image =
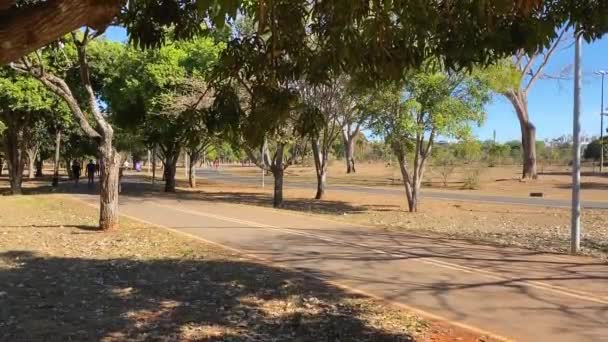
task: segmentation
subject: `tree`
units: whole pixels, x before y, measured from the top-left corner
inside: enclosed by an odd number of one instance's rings
[[[547,48],[541,47],[529,53],[522,49],[517,51],[510,61],[504,61],[491,69],[498,73],[492,77],[492,84],[494,89],[499,93],[506,97],[513,106],[519,122],[521,130],[521,137],[522,155],[523,161],[522,178],[536,179],[538,175],[537,168],[536,129],[530,117],[528,109],[528,93],[537,80],[547,76],[545,72],[545,68],[548,62],[551,57],[561,44],[566,33],[566,28],[562,28],[556,37]]]
[[[300,120],[299,130],[302,135],[310,137],[317,180],[317,188],[316,199],[321,199],[325,193],[330,152],[341,131],[349,137],[345,140],[352,143],[354,139],[350,133],[344,133],[340,119],[350,115],[353,105],[352,93],[348,81],[345,77],[341,77],[326,85],[312,85],[303,83],[300,87],[300,95],[304,104],[303,109],[303,116]],[[351,152],[352,169],[354,173],[354,160]],[[346,129],[350,132],[350,124]],[[350,163],[346,160],[350,170]],[[352,147],[348,151],[353,152]]]
[[[479,141],[475,139],[471,138],[466,138],[458,142],[454,147],[454,152],[455,156],[466,163],[471,163],[477,161],[481,158],[482,147]]]
[[[436,71],[432,63],[426,69],[409,76],[404,85],[391,84],[369,94],[370,102],[369,109],[374,113],[373,126],[374,133],[385,138],[386,143],[390,145],[397,157],[402,175],[409,211],[417,211],[419,192],[424,174],[426,159],[431,156],[432,147],[437,136],[462,138],[470,135],[470,122],[480,122],[484,117],[483,107],[489,99],[487,88],[478,78],[461,73]]]
[[[583,157],[589,160],[600,161],[602,143],[600,139],[594,139],[585,148]],[[604,159],[606,160],[608,157],[608,149],[604,146]],[[608,145],[608,137],[604,137],[603,141],[603,145],[606,146]]]
[[[24,166],[29,156],[30,166],[29,164],[30,178],[34,178],[34,163],[41,141],[39,135],[43,135],[40,131],[45,130],[49,123],[61,119],[55,114],[61,111],[61,106],[57,106],[55,95],[48,91],[38,82],[28,77],[19,75],[8,69],[2,69],[0,73],[0,120],[6,128],[3,135],[3,144],[7,158],[11,189],[12,194],[21,194],[21,188]]]
[[[114,130],[98,106],[97,99],[93,86],[87,50],[91,41],[98,36],[99,32],[91,32],[88,28],[82,33],[73,32],[68,42],[75,52],[78,67],[80,82],[70,86],[67,81],[58,74],[62,70],[56,67],[50,68],[37,51],[37,62],[33,62],[28,58],[23,58],[20,63],[11,65],[13,69],[31,76],[37,79],[49,90],[65,101],[84,133],[97,142],[100,159],[100,171],[101,175],[100,188],[100,229],[107,230],[118,228],[118,194],[120,155],[113,145]],[[85,113],[90,113],[96,123],[94,128]],[[54,51],[50,51],[50,58],[54,58]]]
[[[356,105],[346,109],[340,113],[341,133],[344,149],[344,154],[346,165],[346,173],[356,173],[355,162],[355,145],[358,136],[361,131],[363,125],[368,118],[367,113],[359,110]]]
[[[142,51],[134,49],[127,50],[103,92],[106,101],[116,123],[124,129],[135,131],[142,135],[146,145],[158,148],[162,157],[165,173],[165,192],[175,192],[175,174],[177,162],[182,150],[189,154],[193,165],[208,146],[212,137],[217,132],[211,132],[207,124],[209,117],[209,108],[213,101],[214,92],[210,84],[205,80],[224,45],[214,43],[211,39],[206,38],[164,46],[157,50]],[[195,184],[191,173],[192,185]]]

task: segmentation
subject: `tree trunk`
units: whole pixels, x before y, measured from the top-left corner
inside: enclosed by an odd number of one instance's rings
[[[2,176],[4,167],[4,160],[1,156],[0,158],[0,176]]]
[[[196,164],[200,155],[197,153],[190,153],[189,156],[189,166],[188,164],[189,169],[188,173],[189,177],[188,176],[189,182],[189,186],[192,188],[196,188]]]
[[[71,160],[69,159],[64,159],[65,168],[66,170],[66,174],[67,174],[69,179],[72,179],[73,177],[72,171],[71,168]]]
[[[275,159],[271,168],[273,174],[274,180],[274,186],[273,207],[278,208],[282,207],[283,203],[283,187],[284,167],[283,163],[284,153],[284,143],[278,143],[276,153]]]
[[[327,171],[328,161],[327,163],[328,151],[320,151],[319,141],[315,138],[311,143],[315,165],[317,180],[317,192],[314,199],[320,199],[324,196],[326,187]]]
[[[35,177],[42,177],[43,175],[43,162],[42,158],[39,153],[38,159],[36,162],[36,170]]]
[[[32,147],[26,149],[28,160],[28,179],[35,179],[36,161],[38,152],[38,148],[36,147]]]
[[[537,179],[538,177],[537,171],[536,154],[536,128],[530,121],[520,122],[522,133],[522,154],[523,160],[522,179]]]
[[[401,173],[406,195],[407,202],[409,211],[413,212],[417,211],[417,199],[418,193],[412,183],[408,169],[406,158],[405,154],[401,151],[396,150],[395,153],[397,157],[400,168]]]
[[[522,154],[522,162],[523,166],[522,173],[522,179],[537,179],[536,150],[536,129],[530,120],[527,105],[527,98],[525,94],[521,92],[516,92],[510,91],[505,94],[512,104],[516,112],[521,128]]]
[[[61,136],[61,131],[58,131],[56,135],[55,147],[54,168],[52,184],[52,186],[57,187],[59,184],[59,162],[60,158]]]
[[[176,179],[175,181],[176,171],[177,157],[169,156],[171,157],[166,157],[165,162],[164,176],[165,184],[165,192],[169,192],[174,193],[176,190]]]
[[[5,152],[7,159],[7,164],[11,193],[14,195],[18,195],[22,194],[22,184],[24,167],[25,161],[23,147],[22,149],[23,132],[17,129],[12,129],[10,128],[5,131],[4,142]]]
[[[355,139],[353,138],[346,138],[345,140],[344,138],[345,152],[345,157],[347,172],[348,174],[352,173],[356,173],[354,155],[354,145]]]
[[[278,208],[282,207],[283,201],[283,182],[284,172],[283,168],[273,167],[272,171],[274,179],[274,183],[273,206],[274,208]]]
[[[157,154],[156,147],[153,148],[152,157],[152,184],[155,185],[156,181],[156,166]]]
[[[99,225],[101,230],[110,230],[117,229],[119,224],[118,206],[119,184],[119,172],[121,159],[120,155],[113,147],[111,141],[101,143],[99,147],[100,157],[101,155],[100,170],[100,218]]]
[[[23,162],[19,163],[19,162],[14,164],[9,161],[8,165],[11,193],[13,195],[21,195],[22,193],[23,168],[24,168]]]

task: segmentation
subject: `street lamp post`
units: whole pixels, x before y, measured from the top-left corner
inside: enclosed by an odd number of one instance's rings
[[[604,116],[606,115],[604,112],[604,78],[608,73],[608,71],[601,70],[594,73],[601,76],[601,102],[600,115],[601,119],[600,130],[600,166],[599,168],[600,176],[603,172],[604,158],[604,145],[603,141],[604,123]]]
[[[582,39],[582,34],[580,31],[575,33],[575,55],[574,78],[573,134],[573,151],[572,174],[572,197],[571,220],[571,254],[577,254],[580,250],[580,234],[581,230],[580,223],[581,210],[580,199],[580,125],[581,99],[582,77],[581,59]]]

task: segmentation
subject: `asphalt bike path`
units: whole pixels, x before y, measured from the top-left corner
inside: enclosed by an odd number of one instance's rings
[[[449,191],[429,190],[422,190],[421,197],[442,200],[488,203],[495,204],[518,205],[547,207],[558,208],[571,208],[571,201],[562,199],[551,199],[531,197],[530,198],[493,195],[487,195]],[[222,170],[202,169],[198,169],[197,175],[213,181],[252,185],[257,185],[261,184],[261,177],[246,176],[233,174]],[[371,187],[352,185],[328,184],[327,189],[333,191],[341,191],[353,193],[366,194],[381,194],[395,196],[404,196],[404,190],[400,187],[391,188],[385,187]],[[312,190],[316,189],[316,183],[310,181],[300,180],[291,180],[287,176],[284,180],[284,186],[287,188],[311,189]],[[608,194],[605,201],[581,201],[582,208],[590,209],[608,209]],[[273,181],[272,175],[265,178],[265,183],[271,186]]]
[[[445,320],[457,325],[510,340],[527,341],[608,341],[608,264],[589,258],[539,253],[527,250],[474,244],[466,241],[411,234],[343,223],[315,216],[253,206],[206,201],[192,196],[170,195],[136,190],[143,185],[131,183],[122,188],[129,190],[120,199],[120,214],[227,247],[276,265],[298,270],[341,286],[387,300],[433,318]],[[97,205],[98,197],[92,194],[73,194],[90,204]]]

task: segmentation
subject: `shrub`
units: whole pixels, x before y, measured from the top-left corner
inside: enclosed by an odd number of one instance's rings
[[[465,171],[463,189],[469,190],[473,190],[480,189],[482,169],[478,166],[469,168]]]

